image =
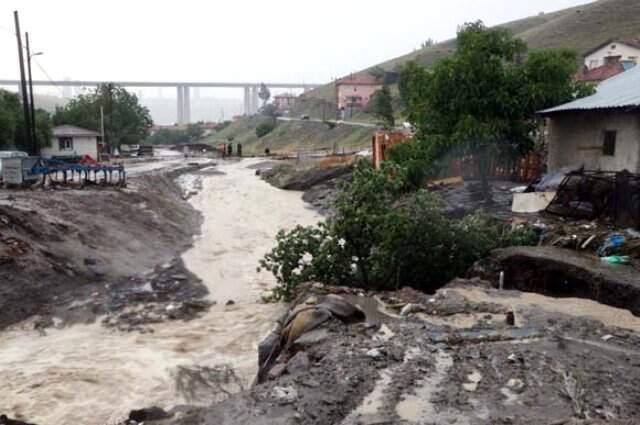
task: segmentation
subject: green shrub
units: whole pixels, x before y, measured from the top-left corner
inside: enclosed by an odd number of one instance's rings
[[[256,128],[256,137],[261,138],[272,132],[275,129],[276,125],[275,121],[271,120],[267,121],[265,121],[259,124]]]
[[[422,190],[408,194],[402,192],[406,185],[407,172],[398,166],[387,163],[382,170],[375,170],[364,160],[355,167],[353,181],[342,189],[335,203],[335,214],[316,226],[295,228],[288,232],[281,231],[277,236],[276,247],[261,260],[260,267],[273,273],[278,282],[273,298],[289,300],[296,286],[303,282],[318,281],[329,284],[354,286],[369,289],[395,289],[401,286],[408,286],[431,292],[464,272],[476,261],[496,247],[528,240],[525,234],[513,235],[504,232],[496,222],[479,215],[470,215],[461,220],[450,219],[443,213],[440,199],[432,193]]]

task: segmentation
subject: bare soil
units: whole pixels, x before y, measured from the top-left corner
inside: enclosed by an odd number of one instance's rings
[[[307,334],[280,356],[267,381],[211,407],[178,407],[169,412],[169,418],[144,423],[163,424],[291,424],[472,424],[614,424],[633,423],[640,411],[640,392],[637,383],[640,378],[640,337],[634,329],[640,322],[618,322],[614,308],[610,317],[600,320],[584,315],[565,314],[552,307],[558,300],[551,298],[539,305],[523,301],[515,307],[509,306],[524,295],[517,291],[494,291],[486,281],[453,281],[431,298],[408,289],[388,294],[358,294],[349,289],[314,286],[311,297],[302,297],[300,302],[309,307],[326,292],[339,292],[345,300],[358,300],[367,314],[367,321],[350,325],[331,320]],[[478,301],[477,291],[498,302]],[[371,310],[373,295],[381,301],[375,312]],[[504,319],[511,313],[515,313],[515,323],[511,324]],[[399,314],[409,304],[413,313]],[[569,306],[574,300],[559,300]]]
[[[176,176],[198,167],[192,167],[131,178],[127,189],[93,187],[40,190],[0,191],[0,314],[0,329],[33,317],[35,327],[43,327],[93,321],[97,316],[108,312],[115,314],[129,304],[152,299],[159,302],[196,299],[206,294],[206,288],[191,274],[187,272],[178,257],[191,243],[201,224],[201,216],[185,201],[183,191],[175,181]]]

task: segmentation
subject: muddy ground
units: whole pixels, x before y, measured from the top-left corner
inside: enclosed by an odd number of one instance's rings
[[[154,407],[131,412],[129,424],[298,424],[523,424],[629,424],[637,422],[640,408],[640,319],[626,311],[583,298],[598,299],[599,291],[584,293],[565,288],[560,299],[520,291],[546,289],[555,275],[556,286],[569,267],[557,260],[569,251],[557,248],[558,252],[528,253],[521,271],[523,252],[500,252],[472,272],[490,280],[456,280],[432,295],[405,289],[396,292],[378,293],[310,284],[303,288],[289,315],[291,326],[278,330],[280,351],[265,371],[263,382],[245,390],[231,369],[204,369],[190,371],[187,379],[200,391],[213,393],[219,402],[209,406],[177,406],[167,411]],[[112,227],[125,219],[127,228],[109,246],[98,237],[108,232],[90,227],[91,220],[73,218],[63,221],[64,228],[57,228],[58,215],[29,213],[40,221],[17,222],[19,202],[9,208],[0,202],[0,210],[16,224],[6,226],[16,238],[29,243],[28,248],[12,252],[10,267],[17,267],[37,250],[65,249],[77,256],[90,248],[94,260],[65,264],[58,258],[37,264],[46,279],[55,270],[57,285],[45,289],[53,301],[44,300],[21,313],[26,317],[36,314],[41,321],[58,316],[68,322],[93,319],[99,313],[110,312],[102,324],[124,330],[147,331],[146,325],[198,313],[209,306],[199,300],[203,289],[175,256],[192,242],[182,229],[196,230],[202,218],[183,201],[185,194],[176,187],[172,175],[157,179],[140,178],[135,184],[148,186],[142,193],[105,191],[104,200],[82,204],[95,214],[110,212],[100,220]],[[322,308],[329,294],[364,311],[365,320],[353,321]],[[46,222],[57,230],[44,242],[38,242],[42,234],[28,228]],[[117,206],[124,201],[139,206],[139,212],[122,219]],[[323,319],[314,326],[296,322],[303,310]],[[507,269],[507,290],[495,290],[497,274]],[[20,277],[27,286],[21,297],[43,288]],[[624,284],[640,284],[635,273],[619,278]],[[597,279],[603,273],[583,274],[584,280]],[[71,207],[61,206],[63,218],[71,215]],[[19,293],[6,297],[20,306]],[[72,240],[63,234],[85,235]],[[13,423],[0,416],[0,425]],[[540,269],[540,260],[550,267]],[[17,276],[25,270],[13,268]],[[47,202],[44,194],[38,202]]]
[[[201,215],[186,202],[187,195],[175,180],[184,173],[196,171],[203,166],[193,165],[166,172],[146,173],[130,179],[127,188],[99,187],[42,189],[17,191],[0,190],[0,312],[0,329],[30,318],[37,328],[93,321],[98,316],[106,313],[116,318],[106,318],[109,326],[135,327],[147,320],[155,321],[170,315],[178,316],[181,311],[200,310],[206,306],[194,301],[206,294],[206,289],[184,266],[178,255],[191,245],[201,223]],[[150,318],[121,316],[125,308],[141,302],[158,304]],[[178,303],[166,312],[167,303],[174,301]],[[182,301],[188,301],[192,306],[183,306]]]
[[[299,300],[307,309],[317,304],[327,292],[336,293],[345,300],[360,306],[367,314],[367,320],[354,324],[346,324],[334,318],[305,334],[280,355],[270,370],[267,381],[211,407],[178,407],[167,413],[167,418],[144,422],[155,424],[340,424],[344,425],[367,424],[575,424],[634,423],[640,411],[640,334],[640,320],[629,313],[580,299],[555,299],[513,291],[495,291],[487,282],[457,280],[430,296],[406,289],[395,293],[365,294],[342,288],[327,288],[317,285]]]

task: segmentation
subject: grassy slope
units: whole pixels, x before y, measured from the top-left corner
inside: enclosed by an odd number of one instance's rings
[[[211,143],[222,142],[228,137],[234,137],[233,143],[241,143],[246,154],[261,154],[267,146],[273,152],[294,152],[298,150],[331,149],[345,150],[350,151],[369,146],[372,130],[368,128],[362,128],[339,125],[332,129],[323,123],[306,121],[279,122],[274,131],[259,140],[255,133],[255,127],[265,118],[257,117],[251,117],[237,120],[224,130],[211,136],[207,141]]]
[[[509,29],[518,37],[525,41],[532,50],[555,48],[567,48],[574,49],[582,54],[594,47],[612,38],[632,38],[640,36],[640,0],[600,0],[598,1],[552,13],[535,16],[507,23],[499,26]],[[418,50],[378,65],[388,70],[394,70],[411,59],[428,67],[453,52],[455,48],[455,40],[448,40],[430,47]],[[322,99],[333,99],[335,86],[331,83],[309,92],[304,96]]]
[[[631,38],[640,37],[640,0],[601,0],[587,4],[551,13],[539,15],[507,23],[500,26],[509,29],[518,37],[525,41],[532,50],[555,48],[570,48],[582,53],[612,38]],[[370,130],[339,127],[333,130],[327,130],[323,124],[305,123],[281,123],[276,131],[259,141],[255,135],[255,127],[259,119],[253,118],[238,121],[216,138],[224,140],[227,135],[234,135],[237,141],[247,146],[248,151],[261,152],[267,144],[271,149],[293,150],[297,145],[304,149],[319,147],[331,148],[335,142],[340,146],[367,146]],[[330,117],[328,111],[335,111],[335,86],[331,83],[306,93],[296,107],[291,111],[293,116],[307,114],[315,118]],[[455,40],[448,40],[428,48],[417,50],[408,54],[385,62],[379,65],[388,70],[397,70],[399,66],[410,60],[414,60],[428,67],[455,51]],[[361,114],[356,120],[371,121],[371,117]]]

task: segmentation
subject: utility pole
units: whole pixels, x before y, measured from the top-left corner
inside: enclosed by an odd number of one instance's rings
[[[25,126],[25,142],[27,147],[28,153],[32,155],[35,153],[33,149],[33,143],[31,139],[32,134],[30,130],[31,125],[27,92],[27,86],[25,76],[24,61],[20,28],[19,21],[18,11],[14,11],[14,17],[16,34],[18,47],[21,81],[22,99],[24,116]]]
[[[107,148],[105,141],[104,122],[104,108],[101,104],[100,108],[101,128],[101,143],[103,147],[103,150],[106,146]],[[99,157],[98,160],[100,160]]]
[[[32,55],[30,51],[30,45],[29,36],[28,32],[25,32],[25,38],[26,46],[28,75],[29,97],[30,103],[31,125],[31,131],[33,154],[38,155],[39,153],[39,147],[37,139],[36,130],[35,106],[34,102],[33,85],[31,62]],[[42,53],[35,53],[34,56],[40,54]]]

